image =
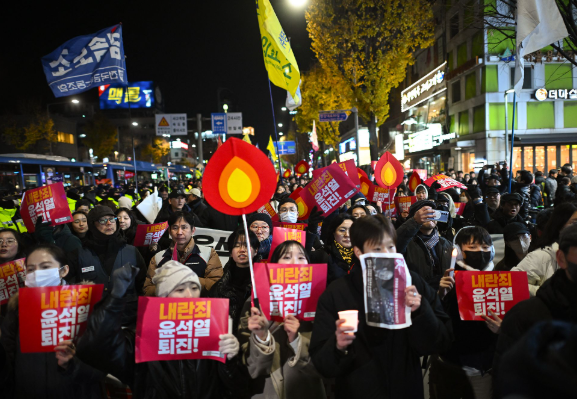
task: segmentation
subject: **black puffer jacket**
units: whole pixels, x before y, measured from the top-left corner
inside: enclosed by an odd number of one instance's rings
[[[233,332],[235,335],[239,325],[241,315],[241,311],[247,299],[251,294],[252,286],[250,272],[250,268],[242,268],[237,267],[232,256],[223,268],[223,276],[212,287],[208,293],[208,297],[219,298],[229,298],[229,315],[233,321]]]
[[[439,262],[434,264],[432,259],[426,246],[422,239],[417,236],[420,226],[413,218],[409,218],[397,231],[397,251],[404,255],[409,270],[416,273],[437,292],[440,281],[445,271],[450,268],[452,247],[452,243],[440,236],[439,241],[435,247],[435,253]]]
[[[10,299],[9,310],[3,323],[0,350],[0,396],[4,399],[26,399],[30,398],[47,399],[75,399],[79,398],[96,399],[103,398],[102,384],[105,374],[87,365],[75,357],[70,361],[66,370],[62,369],[59,365],[54,352],[44,353],[22,353],[20,348],[18,295]]]
[[[449,318],[444,312],[436,292],[415,273],[411,272],[412,283],[422,297],[420,308],[411,314],[412,325],[407,328],[392,330],[368,326],[366,322],[363,289],[362,269],[356,262],[349,275],[332,283],[319,299],[309,351],[317,371],[326,378],[335,378],[336,386],[336,398],[367,399],[424,398],[424,393],[422,373],[419,357],[441,352],[449,348],[451,340],[451,324]],[[358,309],[358,330],[355,334],[356,338],[348,348],[347,354],[336,349],[335,322],[339,318],[338,311]]]
[[[516,222],[521,223],[525,223],[524,219],[518,213],[514,218],[509,218],[505,215],[503,213],[501,208],[498,208],[493,215],[493,219],[488,223],[486,228],[490,234],[503,234],[503,231],[506,225]]]
[[[122,313],[125,309],[125,300],[110,296],[97,304],[88,322],[88,328],[78,343],[77,356],[91,366],[114,376],[132,389],[134,399],[160,399],[187,398],[202,399],[225,398],[244,398],[249,377],[244,373],[239,355],[223,364],[214,360],[182,360],[135,363],[135,330],[121,328]]]

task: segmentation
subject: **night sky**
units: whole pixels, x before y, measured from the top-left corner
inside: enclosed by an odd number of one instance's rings
[[[229,111],[243,112],[243,125],[254,127],[261,146],[266,143],[273,128],[268,81],[261,50],[255,2],[251,0],[194,1],[116,1],[80,2],[61,1],[8,3],[4,9],[0,29],[2,33],[2,59],[0,63],[3,91],[0,101],[0,114],[18,113],[18,103],[26,99],[38,99],[43,103],[66,101],[66,98],[55,98],[48,86],[39,59],[73,37],[93,33],[122,21],[128,81],[152,80],[161,90],[167,114],[186,112],[191,117],[200,112],[206,117],[217,110],[217,88],[232,90],[234,103]],[[298,9],[289,4],[288,0],[270,0],[284,30],[289,37],[301,72],[307,70],[314,59],[304,17],[305,8]],[[272,85],[275,113],[285,104],[286,92]],[[82,101],[97,104],[99,91],[95,88],[78,96]],[[285,112],[284,120],[276,121],[287,123],[288,117]]]

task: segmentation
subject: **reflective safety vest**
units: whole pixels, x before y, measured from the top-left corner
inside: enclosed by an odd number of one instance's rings
[[[27,232],[27,228],[26,228],[22,219],[14,219],[17,211],[17,208],[7,209],[0,207],[0,223],[2,228],[8,228],[17,231],[21,234]]]
[[[67,197],[67,200],[70,210],[71,213],[75,212],[75,206],[77,201]]]

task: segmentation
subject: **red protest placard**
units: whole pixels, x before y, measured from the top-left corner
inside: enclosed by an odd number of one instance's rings
[[[288,240],[292,240],[300,242],[305,248],[306,244],[306,232],[301,230],[279,227],[273,227],[273,236],[270,249],[269,256],[269,261],[277,246]]]
[[[396,189],[389,189],[373,185],[372,196],[366,198],[371,202],[376,202],[380,201],[384,203],[389,203],[389,199],[392,203],[392,199],[394,195]]]
[[[463,189],[468,189],[465,185],[457,181],[442,174],[437,175],[433,176],[425,181],[425,184],[430,187],[435,181],[442,187],[437,189],[437,191],[443,191],[450,188],[457,187]]]
[[[360,188],[360,179],[358,175],[357,169],[353,160],[346,160],[348,161],[341,162],[337,164],[345,173],[351,180],[355,186],[358,188],[356,189]]]
[[[269,202],[267,202],[267,203],[258,209],[257,212],[267,214],[271,219],[272,220],[278,220],[279,218],[277,213]]]
[[[194,359],[212,359],[225,363],[225,357],[219,350],[219,335],[228,333],[229,299],[201,298],[167,298],[145,297],[139,297],[136,334],[135,359],[136,363],[155,361]]]
[[[10,297],[14,296],[19,290],[19,288],[25,287],[25,278],[26,274],[25,269],[25,258],[23,258],[8,262],[0,265],[0,305],[8,302]]]
[[[147,246],[158,242],[168,228],[168,222],[161,222],[163,223],[151,224],[138,224],[136,232],[133,245],[136,246]]]
[[[409,212],[410,206],[416,202],[416,196],[406,196],[404,197],[395,197],[395,205],[397,210],[397,214],[400,214],[404,212]]]
[[[21,353],[53,352],[59,342],[72,339],[75,343],[86,329],[88,317],[92,312],[93,306],[101,299],[104,285],[78,285],[29,288],[22,288],[19,292],[19,324]]]
[[[326,288],[327,264],[310,264],[296,265],[264,263],[256,263],[254,267],[256,289],[261,308],[265,316],[270,320],[282,322],[287,315],[292,314],[300,320],[314,320],[318,299]]]
[[[353,183],[337,164],[332,164],[325,169],[320,175],[312,180],[300,193],[300,195],[306,204],[311,208],[315,205],[322,210],[324,216],[328,215],[354,195],[358,190]]]
[[[283,222],[273,221],[273,227],[279,227],[289,229],[294,229],[298,230],[305,231],[309,224],[305,223],[287,223]]]
[[[456,214],[462,216],[465,209],[466,203],[456,202],[454,203],[456,210]]]
[[[63,182],[51,184],[26,191],[23,197],[21,207],[21,215],[27,230],[31,233],[35,231],[35,225],[38,217],[42,215],[43,221],[50,221],[52,226],[70,222],[72,218],[64,189]]]
[[[523,271],[515,271],[511,272],[495,271],[486,272],[480,271],[455,271],[455,278],[456,292],[460,315],[462,320],[470,320],[483,321],[482,314],[489,315],[488,310],[489,309],[501,317],[517,303],[524,300],[529,299],[529,295],[527,273]]]

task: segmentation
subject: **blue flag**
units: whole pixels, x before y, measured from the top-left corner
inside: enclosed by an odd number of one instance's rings
[[[97,86],[109,84],[127,85],[127,81],[124,52],[122,40],[122,25],[117,25],[100,31],[95,34],[80,36],[68,41],[51,53],[42,58],[42,65],[49,85],[56,97],[61,97],[78,94]]]

